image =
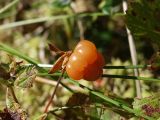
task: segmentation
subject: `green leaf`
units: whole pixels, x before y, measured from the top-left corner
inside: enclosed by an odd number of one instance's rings
[[[136,1],[132,1],[129,5],[126,17],[127,21],[127,25],[129,29],[130,29],[132,33],[135,37],[136,38],[142,40],[146,40],[150,41],[154,43],[159,47],[160,45],[160,25],[159,23],[160,19],[159,15],[160,17],[160,4],[159,0],[152,0],[148,1],[144,0],[134,0]]]
[[[100,4],[100,8],[101,8],[103,13],[107,14],[111,14],[112,4],[113,0],[105,0]]]
[[[157,93],[149,97],[144,98],[140,99],[136,98],[135,99],[133,103],[133,106],[134,110],[135,110],[140,113],[143,114],[145,114],[154,118],[157,119],[160,117],[160,92],[158,93]]]
[[[32,87],[33,81],[35,80],[36,76],[36,72],[33,66],[29,66],[29,67],[23,69],[25,70],[20,71],[17,75],[16,80],[14,85],[22,88],[28,88]]]

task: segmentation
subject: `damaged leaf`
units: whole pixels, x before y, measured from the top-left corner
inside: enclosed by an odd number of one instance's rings
[[[66,54],[63,54],[62,56],[58,58],[58,59],[54,64],[52,68],[50,69],[49,73],[51,74],[56,72],[56,71],[61,69],[62,67],[63,62],[65,57],[66,57]]]
[[[6,110],[6,114],[10,114],[9,115],[12,119],[10,120],[27,120],[27,113],[22,109],[18,103],[16,103],[8,91],[7,90],[6,99],[6,103],[7,109]]]
[[[64,53],[64,51],[62,51],[53,44],[48,44],[50,51],[55,52],[57,54],[63,55]]]
[[[153,95],[145,98],[140,99],[136,98],[135,99],[133,103],[133,106],[134,110],[138,111],[139,113],[146,114],[148,116],[150,116],[156,119],[158,119],[160,115],[160,93],[157,93]]]
[[[28,88],[32,87],[34,81],[36,77],[36,72],[35,67],[31,66],[30,66],[26,68],[25,68],[18,73],[17,72],[16,79],[14,85],[22,88]]]

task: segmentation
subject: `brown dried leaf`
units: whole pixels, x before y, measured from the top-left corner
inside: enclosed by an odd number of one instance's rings
[[[81,93],[76,93],[72,95],[69,99],[66,105],[69,106],[79,105],[88,104],[91,102],[88,95]]]
[[[62,56],[58,58],[58,59],[54,64],[52,68],[50,69],[49,74],[51,74],[57,71],[58,69],[59,71],[62,67],[63,62],[65,57],[66,57],[66,54],[63,54]]]
[[[48,44],[50,51],[52,51],[56,53],[57,54],[63,55],[64,53],[64,51],[62,51],[53,44]]]
[[[90,99],[88,95],[83,93],[74,93],[69,99],[67,103],[66,102],[66,106],[68,106],[72,108],[74,106],[80,106],[82,107],[78,107],[73,109],[68,109],[64,110],[65,115],[63,119],[66,120],[72,120],[70,119],[75,120],[85,120],[89,119],[89,115],[88,117],[89,112],[88,112],[90,108],[88,107],[84,107],[82,106],[88,105],[92,104],[91,103]]]

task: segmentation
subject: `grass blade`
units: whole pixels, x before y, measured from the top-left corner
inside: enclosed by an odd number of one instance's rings
[[[116,101],[104,95],[100,92],[95,91],[81,84],[76,81],[69,79],[67,79],[68,81],[86,90],[89,92],[90,92],[94,95],[111,104],[115,106],[123,109],[131,113],[135,114],[135,116],[140,117],[142,117],[148,120],[154,120],[154,119],[138,112],[124,104],[118,101]]]
[[[98,13],[100,12],[96,13],[85,13],[77,15],[76,14],[70,15],[59,15],[57,16],[45,17],[33,19],[26,20],[10,23],[8,23],[0,26],[0,30],[3,30],[16,27],[25,25],[37,23],[49,21],[53,21],[57,20],[66,19],[74,17],[79,17],[94,16],[105,16],[105,14],[103,13]]]
[[[11,54],[19,57],[29,62],[29,63],[33,63],[32,64],[37,66],[38,62],[27,56],[18,51],[17,51],[14,49],[4,44],[0,43],[0,50],[1,50],[5,51]]]
[[[19,0],[15,0],[13,1],[1,9],[0,10],[0,14],[6,11],[19,2]]]

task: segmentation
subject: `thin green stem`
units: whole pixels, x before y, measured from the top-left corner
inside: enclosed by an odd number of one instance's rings
[[[82,106],[62,106],[64,107],[60,107],[53,110],[49,111],[49,113],[54,113],[60,110],[73,109],[78,108],[82,108]]]
[[[50,76],[51,78],[55,76],[61,76],[62,74],[63,73],[59,73],[49,74],[46,72],[42,73],[37,73],[37,76]],[[75,93],[75,91],[70,88],[63,83],[61,81],[60,84],[68,90],[73,93]],[[66,78],[67,74],[64,73],[63,77],[64,75]]]
[[[101,13],[82,13],[84,14],[75,15],[77,14],[69,15],[60,15],[56,16],[46,17],[39,18],[26,20],[16,22],[10,23],[5,24],[0,26],[0,30],[2,30],[16,27],[25,25],[37,23],[49,21],[53,21],[62,19],[66,19],[74,17],[79,17],[94,16],[104,16],[107,14]]]
[[[118,78],[129,79],[136,80],[137,79],[142,80],[146,82],[160,82],[160,79],[159,78],[155,78],[143,77],[129,76],[123,75],[115,75],[103,74],[102,77],[114,78]],[[39,73],[36,75],[41,76],[59,76],[62,74],[60,73],[49,74],[47,73]],[[67,76],[67,74],[64,75]]]
[[[12,86],[9,87],[9,88],[13,97],[14,101],[19,104],[18,100],[15,94],[14,90]]]
[[[150,67],[150,65],[130,65],[126,66],[104,66],[103,69],[134,69],[137,68],[135,69],[139,68],[144,69]]]
[[[37,73],[38,76],[61,76],[63,74],[61,73],[56,73],[52,74],[46,73]],[[67,76],[67,74],[64,74],[64,76]]]
[[[132,113],[136,115],[134,116],[142,117],[148,120],[154,120],[154,119],[138,112],[126,105],[118,101],[112,99],[104,95],[100,92],[94,91],[91,89],[81,84],[76,81],[69,79],[67,79],[68,81],[86,90],[90,93],[91,93],[96,96],[109,103],[115,106],[123,109],[129,112],[130,113]]]
[[[107,107],[100,106],[86,105],[78,106],[80,105],[77,105],[73,106],[65,106],[56,108],[48,112],[50,113],[54,113],[61,110],[71,109],[82,108],[89,108],[87,107],[94,108],[103,108],[101,107],[105,108]]]
[[[0,10],[0,14],[6,11],[19,2],[19,0],[15,0],[13,1],[1,9]]]
[[[115,75],[103,74],[102,77],[114,78],[118,78],[129,79],[136,80],[136,79],[145,81],[148,82],[146,81],[151,82],[160,82],[160,79],[153,78],[143,77],[133,76],[119,75]]]
[[[135,65],[121,66],[107,66],[109,65],[105,66],[104,65],[103,69],[133,69],[138,68],[141,69],[139,68],[144,69],[148,68],[152,65]],[[54,66],[51,64],[38,64],[39,67],[46,68],[51,68]],[[33,65],[31,64],[24,64],[27,66]]]
[[[64,70],[62,70],[62,74],[58,79],[57,83],[55,87],[51,97],[48,102],[48,103],[45,108],[44,113],[47,113],[50,105],[51,105],[52,101],[53,100],[59,85],[61,80],[62,80],[64,74]],[[43,120],[43,118],[41,119]]]

